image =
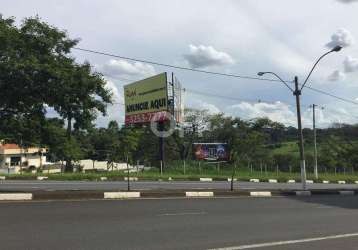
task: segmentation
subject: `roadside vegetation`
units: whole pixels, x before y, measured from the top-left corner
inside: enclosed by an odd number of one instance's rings
[[[54,162],[66,162],[65,171],[70,173],[49,175],[49,179],[96,179],[100,176],[107,176],[114,179],[124,176],[126,172],[90,173],[72,173],[73,167],[79,159],[90,159],[94,161],[126,162],[132,165],[140,164],[152,169],[131,175],[146,178],[165,178],[169,177],[186,179],[201,177],[227,178],[232,176],[233,165],[237,166],[234,176],[240,179],[259,178],[298,179],[300,172],[297,142],[297,129],[271,120],[264,117],[248,120],[237,117],[230,117],[223,114],[211,114],[207,110],[185,109],[185,123],[175,128],[171,136],[165,139],[165,162],[162,175],[159,174],[159,140],[148,124],[127,126],[121,125],[116,121],[110,121],[106,127],[96,127],[96,118],[100,115],[106,115],[107,106],[112,104],[112,93],[103,76],[99,73],[87,62],[78,62],[71,52],[79,41],[68,37],[67,33],[42,21],[39,17],[25,19],[17,26],[14,18],[0,18],[0,107],[0,139],[23,146],[39,146],[48,148],[47,159]],[[358,169],[358,125],[332,124],[329,128],[317,129],[318,155],[318,165],[320,177],[330,180],[354,180]],[[218,167],[214,164],[193,161],[193,146],[195,142],[214,142],[227,143],[230,156],[227,164]],[[313,173],[313,131],[306,127],[304,131],[307,173]],[[29,174],[24,174],[16,178],[34,178]],[[184,160],[187,167],[184,173]]]

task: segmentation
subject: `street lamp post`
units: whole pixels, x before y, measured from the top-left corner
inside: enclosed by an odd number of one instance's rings
[[[313,71],[317,65],[320,60],[327,55],[333,52],[337,52],[341,50],[343,48],[340,46],[336,46],[331,50],[322,55],[315,63],[310,71],[303,84],[301,88],[299,87],[298,78],[296,75],[294,78],[294,86],[295,88],[293,89],[280,77],[275,73],[273,72],[258,72],[258,76],[263,76],[265,74],[271,74],[273,75],[281,81],[284,85],[290,89],[295,97],[296,101],[297,119],[298,129],[299,145],[300,161],[301,177],[302,189],[306,191],[306,173],[305,162],[304,149],[303,134],[301,117],[300,98],[301,93]]]

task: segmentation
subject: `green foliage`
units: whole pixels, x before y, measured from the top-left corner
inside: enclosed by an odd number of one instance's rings
[[[71,49],[77,44],[78,40],[69,38],[66,32],[51,26],[36,17],[25,19],[18,28],[13,18],[0,19],[0,127],[1,135],[17,143],[24,142],[28,144],[46,144],[51,145],[51,151],[56,153],[60,158],[65,157],[67,162],[67,166],[71,171],[71,162],[80,158],[81,154],[76,138],[72,138],[72,121],[74,121],[73,127],[76,131],[90,129],[98,113],[106,114],[106,105],[111,102],[111,92],[105,87],[106,83],[101,75],[92,71],[89,63],[77,64],[74,58],[69,55]],[[62,118],[67,120],[67,139],[63,141],[63,130],[47,123],[45,116],[48,107],[55,109]],[[56,135],[57,146],[48,140],[43,135]]]

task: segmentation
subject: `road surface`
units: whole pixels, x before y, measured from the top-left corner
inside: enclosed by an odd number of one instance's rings
[[[327,196],[316,196],[303,198],[292,197],[280,198],[226,198],[204,199],[155,199],[133,200],[91,201],[14,202],[0,202],[0,225],[1,249],[72,250],[86,249],[90,250],[133,249],[211,249],[215,248],[232,249],[242,249],[243,244],[248,249],[302,249],[306,250],[321,249],[327,250],[340,249],[350,250],[357,249],[358,243],[358,228],[357,224],[358,212],[358,197]]]
[[[93,181],[37,181],[33,180],[25,181],[21,180],[15,181],[8,180],[0,182],[0,191],[18,191],[55,190],[123,190],[127,189],[127,181],[103,181],[99,182]],[[136,182],[131,182],[131,186],[133,190],[148,190],[171,189],[180,189],[184,190],[195,189],[230,189],[230,182],[222,181],[207,182],[191,181],[138,181]],[[235,189],[244,189],[248,190],[253,189],[274,189],[297,190],[303,188],[300,183],[289,184],[285,183],[262,183],[240,182],[235,182]],[[307,184],[309,189],[354,189],[358,188],[358,184]]]

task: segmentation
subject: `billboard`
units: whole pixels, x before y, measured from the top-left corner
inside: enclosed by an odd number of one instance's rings
[[[124,86],[125,106],[125,124],[140,123],[144,123],[152,121],[163,121],[168,119],[167,113],[168,109],[167,77],[167,73],[161,73],[161,74],[129,84]]]
[[[193,144],[194,156],[196,160],[219,161],[227,161],[229,158],[229,156],[226,143],[195,143]]]

